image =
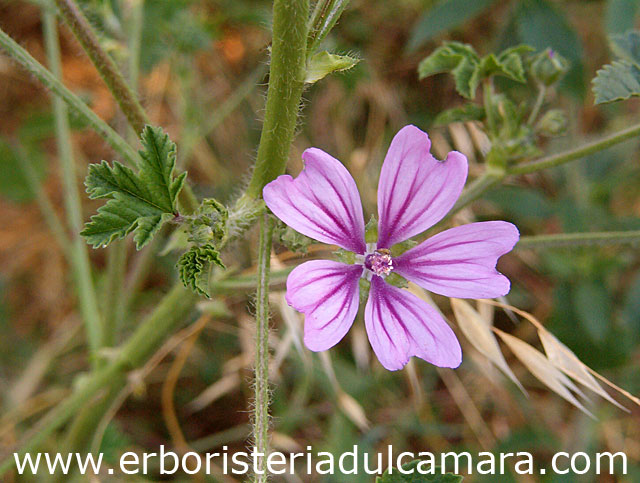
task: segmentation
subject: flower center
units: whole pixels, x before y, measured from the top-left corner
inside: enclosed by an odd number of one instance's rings
[[[366,255],[364,261],[364,266],[374,274],[380,276],[385,277],[390,274],[394,267],[392,258],[389,249],[380,249]]]

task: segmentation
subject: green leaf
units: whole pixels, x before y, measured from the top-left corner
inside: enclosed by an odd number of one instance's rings
[[[479,82],[479,79],[477,75],[478,64],[466,57],[465,57],[452,72],[455,82],[456,89],[460,95],[468,99],[473,99]]]
[[[495,0],[443,0],[427,11],[423,15],[418,21],[412,31],[407,48],[410,51],[415,51],[432,38],[441,33],[462,25],[463,23],[479,14],[495,2]]]
[[[638,66],[640,66],[640,31],[635,30],[631,30],[621,34],[611,35],[609,39],[611,49],[616,56],[623,60],[625,60]]]
[[[506,77],[519,82],[526,82],[524,67],[521,56],[533,49],[529,46],[521,45],[508,49],[498,55],[490,54],[480,59],[475,51],[471,46],[457,42],[446,42],[429,56],[422,60],[418,67],[419,78],[422,79],[431,75],[444,72],[451,72],[454,77],[457,91],[463,96],[471,99],[475,97],[475,92],[479,84],[483,79],[497,75]]]
[[[180,257],[177,263],[180,278],[184,285],[197,293],[205,296],[209,298],[208,287],[208,282],[209,270],[213,264],[223,268],[225,267],[221,260],[218,250],[212,244],[208,244],[203,246],[194,246]]]
[[[112,166],[105,161],[99,164],[91,164],[85,183],[90,199],[111,198],[98,211],[85,226],[81,234],[93,247],[104,246],[133,232],[137,249],[142,248],[155,234],[165,222],[179,215],[177,208],[177,197],[184,183],[186,171],[174,178],[176,158],[176,146],[161,129],[156,127],[146,126],[141,137],[144,150],[140,151],[141,161],[137,174],[131,169],[115,161]]]
[[[434,74],[453,71],[464,59],[468,59],[471,64],[478,64],[479,58],[474,49],[469,45],[456,42],[445,42],[443,45],[434,50],[431,54],[421,61],[418,67],[419,79],[423,79]]]
[[[520,55],[513,53],[506,56],[501,60],[492,53],[484,57],[479,64],[474,75],[476,85],[481,80],[496,75],[506,77],[516,81],[524,83],[526,81],[524,69]]]
[[[485,117],[485,107],[475,104],[470,103],[463,106],[452,108],[441,112],[433,121],[434,126],[438,126],[447,125],[456,122],[463,122],[479,120],[483,120]]]
[[[404,474],[399,472],[397,468],[394,468],[390,475],[389,470],[388,470],[381,476],[376,478],[376,483],[458,483],[462,481],[463,477],[451,473],[441,474],[438,467],[435,468],[435,474],[420,474],[417,470],[420,460],[415,460],[401,466],[404,471],[409,471],[413,470],[413,474]]]
[[[628,98],[640,96],[640,70],[637,66],[626,61],[614,61],[612,64],[608,65],[597,71],[597,75],[593,80],[593,91],[595,95],[595,103],[598,104],[628,99]]]
[[[330,54],[329,52],[323,51],[315,54],[308,61],[305,83],[312,84],[325,77],[325,76],[334,72],[342,71],[350,69],[356,65],[359,61],[359,59],[345,55]]]

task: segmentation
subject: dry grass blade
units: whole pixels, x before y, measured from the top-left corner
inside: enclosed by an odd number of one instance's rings
[[[573,379],[602,397],[619,408],[629,412],[629,410],[623,406],[614,399],[603,389],[592,375],[587,370],[584,365],[571,350],[562,343],[552,334],[546,330],[539,330],[538,333],[548,358],[555,366]]]
[[[221,397],[235,390],[241,384],[241,377],[235,372],[233,372],[224,376],[213,384],[207,387],[204,391],[185,406],[185,409],[191,413],[199,411],[203,409]]]
[[[526,394],[526,391],[508,366],[500,349],[499,345],[491,330],[491,326],[484,317],[467,302],[460,299],[451,298],[451,305],[458,324],[467,339],[477,350],[491,361],[497,367]]]
[[[509,305],[492,301],[485,301],[488,303],[516,313],[533,324],[536,328],[550,361],[566,374],[623,410],[628,411],[626,408],[618,403],[605,392],[595,379],[598,379],[618,392],[636,404],[640,406],[640,399],[619,387],[583,363],[574,353],[547,330],[533,315]]]
[[[521,340],[498,329],[493,329],[509,347],[517,358],[524,364],[535,377],[552,390],[586,414],[595,419],[592,413],[586,409],[582,403],[572,394],[569,388],[584,397],[584,396],[567,377],[548,360],[543,353]]]
[[[323,369],[330,381],[331,385],[335,392],[338,401],[338,405],[343,412],[357,427],[363,431],[369,429],[370,425],[363,408],[356,400],[342,389],[338,381],[328,352],[324,351],[319,353]]]

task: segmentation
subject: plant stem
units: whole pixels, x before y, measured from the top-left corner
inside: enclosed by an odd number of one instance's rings
[[[257,453],[264,455],[258,458],[256,468],[255,481],[261,483],[266,482],[268,478],[266,461],[269,451],[269,406],[270,402],[269,375],[269,278],[272,237],[274,224],[270,216],[265,214],[262,218],[260,224],[260,235],[258,255],[258,281],[256,303],[256,320],[255,377],[254,388],[255,392],[253,430],[254,443]]]
[[[30,189],[36,198],[37,203],[44,220],[59,246],[63,251],[67,259],[68,263],[71,263],[71,242],[62,221],[56,212],[50,200],[44,191],[42,186],[36,174],[36,172],[30,157],[21,146],[17,145],[14,147],[19,158],[19,166]]]
[[[635,231],[607,232],[575,233],[569,233],[521,237],[516,246],[517,249],[523,249],[530,248],[535,249],[542,248],[565,247],[578,247],[599,245],[604,246],[627,245],[640,245],[640,230]]]
[[[111,57],[103,50],[93,29],[80,9],[73,0],[54,0],[63,18],[89,57],[116,100],[131,125],[137,134],[141,133],[145,125],[149,124],[147,116],[138,101],[134,93],[128,85]]]
[[[309,0],[274,0],[273,13],[273,35],[269,83],[264,121],[254,171],[245,195],[253,200],[261,198],[263,187],[285,171],[290,149],[294,135],[306,73],[306,62]]]
[[[612,134],[594,142],[588,143],[574,149],[548,156],[526,163],[511,167],[508,171],[508,175],[519,175],[533,173],[548,168],[558,166],[571,161],[590,155],[608,148],[636,136],[640,134],[640,123],[636,125]]]
[[[143,320],[126,343],[119,348],[114,358],[106,365],[87,376],[72,394],[54,408],[29,432],[17,449],[11,449],[3,454],[0,466],[0,476],[15,465],[13,454],[14,450],[21,456],[35,448],[56,430],[74,416],[82,407],[102,390],[117,385],[121,385],[125,383],[127,373],[141,366],[165,340],[166,336],[176,329],[185,319],[191,311],[197,297],[178,282],[149,316]]]
[[[3,31],[0,28],[0,46],[6,53],[40,81],[45,87],[64,100],[64,102],[86,120],[89,125],[117,152],[121,155],[128,164],[133,165],[137,163],[138,156],[131,146],[106,123],[95,114],[82,100],[63,85],[55,76],[39,63],[25,50]]]
[[[64,200],[68,218],[72,232],[71,239],[72,247],[70,252],[76,288],[87,334],[91,356],[91,361],[94,367],[99,363],[98,351],[103,345],[104,329],[100,315],[95,288],[92,276],[86,242],[78,235],[83,225],[82,205],[77,183],[75,164],[73,156],[67,108],[63,101],[58,97],[53,97],[53,105],[58,156],[61,165],[64,190]],[[54,15],[48,11],[43,11],[43,24],[46,50],[52,72],[58,79],[62,78],[61,63],[56,24]]]
[[[543,104],[546,93],[546,86],[543,84],[539,84],[538,93],[534,106],[527,121],[527,125],[532,126],[536,119]]]
[[[112,347],[115,343],[117,330],[124,315],[124,284],[126,272],[127,248],[126,239],[113,242],[108,248],[107,255],[106,286],[103,309],[104,317],[104,347]]]

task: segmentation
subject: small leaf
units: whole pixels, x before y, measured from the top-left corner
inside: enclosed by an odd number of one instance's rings
[[[418,473],[418,466],[422,460],[414,460],[401,466],[405,472],[413,471],[411,474],[403,474],[396,468],[386,470],[382,476],[376,478],[376,483],[460,483],[464,477],[450,473],[442,474],[439,467],[433,467],[434,474],[428,474]],[[428,468],[431,469],[430,465],[424,465]]]
[[[178,215],[176,200],[185,180],[186,172],[174,178],[176,155],[175,145],[160,128],[146,126],[142,134],[142,142],[145,149],[140,152],[141,158],[140,168],[137,174],[131,169],[117,162],[112,166],[105,162],[89,165],[89,173],[85,183],[90,199],[111,198],[98,211],[85,226],[81,234],[93,247],[104,246],[133,232],[137,250],[150,241],[164,223]]]
[[[423,79],[434,74],[453,71],[466,57],[472,64],[478,63],[479,59],[473,48],[469,45],[456,42],[445,42],[443,45],[434,50],[431,54],[421,61],[418,67],[419,79]]]
[[[597,75],[593,80],[593,91],[595,95],[595,103],[598,104],[628,99],[632,97],[640,96],[640,69],[636,66],[626,61],[614,61],[612,64],[608,65],[597,71]]]
[[[456,122],[479,121],[483,120],[486,114],[484,107],[473,103],[470,103],[463,106],[452,108],[444,111],[439,114],[436,117],[433,122],[434,126],[438,126],[447,125]]]
[[[609,39],[611,49],[616,56],[623,60],[629,61],[637,66],[640,66],[640,31],[634,30],[630,30],[621,34],[611,35]]]
[[[200,247],[195,246],[181,256],[177,263],[180,278],[184,285],[199,294],[209,297],[208,288],[208,280],[209,270],[212,264],[218,265],[219,267],[224,268],[224,264],[222,262],[218,250],[212,245],[208,244]]]
[[[281,243],[291,251],[295,253],[307,253],[308,247],[313,243],[312,239],[301,234],[278,220],[277,231],[278,229],[278,238]]]
[[[506,362],[490,326],[468,302],[460,299],[451,298],[451,305],[458,324],[468,341],[482,354],[487,358],[496,366],[515,384],[519,387],[522,392],[526,394],[526,392],[509,367]]]
[[[494,330],[509,347],[514,354],[529,370],[536,378],[556,393],[589,416],[594,417],[591,412],[586,409],[583,404],[579,402],[569,389],[584,397],[584,394],[558,369],[545,357],[545,355],[530,345],[515,337],[497,329]]]
[[[460,95],[468,99],[473,99],[479,82],[477,74],[478,64],[465,57],[452,72],[455,82],[456,89]]]
[[[308,61],[307,71],[305,83],[312,84],[325,77],[325,76],[334,72],[342,71],[350,69],[356,65],[359,61],[359,59],[345,55],[331,54],[325,51],[314,54]]]

